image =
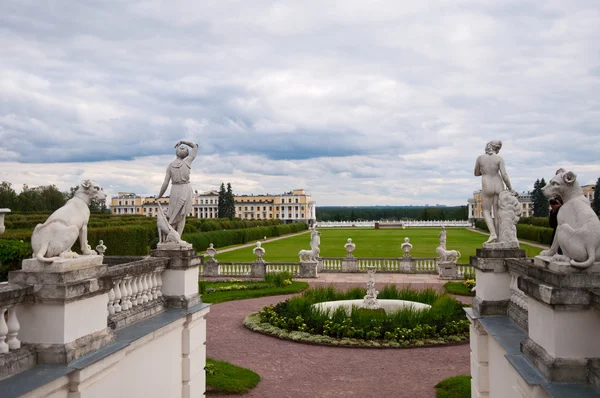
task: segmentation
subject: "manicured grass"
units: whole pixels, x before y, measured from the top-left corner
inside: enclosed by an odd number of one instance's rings
[[[444,285],[444,287],[447,293],[466,296],[475,296],[475,292],[471,292],[471,289],[467,288],[462,282],[449,282]]]
[[[202,294],[202,301],[206,303],[216,304],[228,301],[239,300],[269,296],[289,294],[300,292],[308,288],[308,283],[304,282],[292,282],[291,285],[280,287],[270,287],[262,289],[252,290],[242,290],[226,291]],[[253,283],[265,283],[261,281]]]
[[[444,380],[435,385],[435,387],[437,390],[436,394],[436,398],[471,398],[471,376],[456,376]]]
[[[410,253],[414,257],[438,257],[435,250],[439,245],[439,228],[378,229],[367,228],[329,229],[323,228],[319,230],[321,234],[320,255],[324,257],[346,257],[344,246],[351,237],[356,248],[353,254],[357,257],[401,257],[403,253],[400,247],[405,237],[409,237],[413,248]],[[265,243],[261,246],[266,249],[265,261],[275,262],[298,261],[298,250],[310,248],[310,235],[305,234],[271,242]],[[447,250],[458,250],[462,254],[458,262],[462,264],[469,264],[469,256],[475,255],[476,249],[481,247],[487,236],[471,231],[465,228],[447,228]],[[238,250],[217,254],[215,258],[222,262],[245,262],[254,261],[256,257],[252,252],[253,248],[243,248]],[[526,245],[520,246],[527,251],[527,256],[532,257],[539,254],[542,249]]]
[[[234,365],[224,361],[218,361],[207,357],[206,362],[206,382],[208,393],[229,393],[242,394],[247,392],[256,386],[260,380],[260,376],[256,373],[248,369]]]

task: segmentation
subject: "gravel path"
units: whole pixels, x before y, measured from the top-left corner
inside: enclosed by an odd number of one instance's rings
[[[249,313],[258,311],[264,306],[284,300],[288,295],[237,301],[213,305],[207,317],[207,355],[218,360],[224,360],[253,370],[262,377],[258,386],[242,397],[278,398],[291,397],[375,397],[406,398],[435,397],[435,383],[452,376],[470,373],[468,344],[426,348],[402,349],[376,349],[344,348],[308,345],[281,340],[249,331],[243,325],[243,320]]]

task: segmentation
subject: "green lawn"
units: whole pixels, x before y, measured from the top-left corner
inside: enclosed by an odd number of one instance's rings
[[[434,387],[437,389],[436,394],[436,398],[471,398],[471,386],[470,384],[471,376],[456,376],[443,380]]]
[[[241,367],[239,367],[224,361],[220,361],[207,357],[206,362],[206,374],[207,396],[230,393],[237,394],[244,394],[257,385],[260,380],[260,376],[251,370]]]
[[[475,296],[475,292],[471,292],[472,288],[471,289],[466,287],[463,283],[464,282],[447,282],[444,286],[446,292],[453,294],[467,296]]]
[[[410,254],[414,257],[437,257],[435,250],[439,245],[439,228],[381,229],[377,230],[369,228],[327,229],[319,229],[321,233],[320,256],[325,257],[345,257],[344,245],[349,237],[357,246],[353,254],[357,257],[402,257],[402,252],[400,247],[405,237],[409,237],[413,248]],[[310,234],[305,234],[262,244],[266,251],[264,258],[267,262],[290,261],[298,261],[297,252],[302,249],[310,249]],[[465,228],[447,228],[447,249],[452,250],[457,250],[461,252],[459,263],[468,264],[470,255],[475,255],[476,248],[481,248],[487,236],[473,232]],[[255,257],[250,247],[219,254],[214,258],[222,262],[245,262],[254,261]],[[532,257],[539,254],[542,249],[537,248],[527,245],[520,246],[527,251],[527,256]]]
[[[234,284],[227,282],[210,282],[200,281],[199,283],[205,285],[200,288],[202,296],[202,301],[206,303],[216,304],[228,301],[238,300],[242,300],[267,296],[291,294],[302,291],[308,288],[308,283],[295,281],[290,285],[279,287],[272,286],[254,290],[243,290],[219,291],[212,293],[206,293],[206,288],[215,287],[222,285]],[[238,283],[241,284],[259,284],[264,285],[264,282],[260,281],[261,282],[252,282]]]

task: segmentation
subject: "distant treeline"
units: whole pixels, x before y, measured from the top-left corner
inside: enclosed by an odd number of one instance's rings
[[[468,211],[467,206],[437,207],[401,206],[396,207],[392,206],[339,207],[317,207],[316,212],[317,221],[358,221],[381,220],[468,220]]]

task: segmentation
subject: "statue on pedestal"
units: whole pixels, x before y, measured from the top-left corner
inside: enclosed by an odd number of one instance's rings
[[[474,172],[475,176],[482,176],[482,181],[483,215],[491,237],[485,243],[491,243],[498,240],[498,231],[499,223],[498,214],[500,193],[507,190],[516,197],[516,193],[512,188],[511,183],[505,168],[504,161],[498,154],[502,146],[502,141],[494,140],[486,143],[485,153],[477,158]]]
[[[180,141],[175,145],[177,158],[171,162],[167,168],[164,181],[161,188],[157,199],[161,198],[164,194],[170,181],[172,185],[169,197],[169,206],[165,215],[171,227],[181,236],[185,225],[186,215],[191,212],[193,203],[193,191],[190,182],[191,164],[196,157],[198,152],[198,145],[188,141]],[[191,148],[191,154],[188,148]]]
[[[344,246],[347,252],[347,257],[349,258],[353,257],[353,256],[352,252],[355,250],[355,246],[357,246],[353,243],[351,238],[348,238],[347,242]]]
[[[558,225],[554,239],[550,248],[541,252],[539,256],[552,256],[552,261],[567,262],[574,268],[587,268],[600,263],[600,221],[590,205],[588,200],[584,195],[575,173],[560,168],[554,177],[542,190],[547,198],[558,197],[562,198],[563,204],[557,216]],[[557,253],[559,246],[562,250],[562,256]]]
[[[253,253],[256,255],[257,259],[256,261],[261,262],[263,261],[263,257],[265,253],[265,249],[261,247],[261,242],[259,241],[256,242],[256,247],[253,249]]]
[[[409,237],[405,237],[404,242],[401,246],[401,248],[404,252],[404,257],[406,258],[410,257],[410,255],[409,253],[413,246],[409,241]]]

